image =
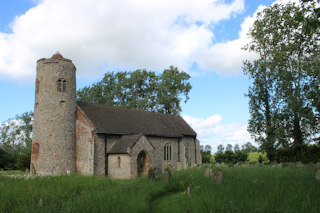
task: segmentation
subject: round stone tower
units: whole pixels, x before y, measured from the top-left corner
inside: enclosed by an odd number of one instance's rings
[[[64,57],[58,52],[48,59],[41,59],[37,61],[37,68],[36,83],[34,116],[33,127],[33,136],[31,156],[31,168],[32,173],[41,174],[66,174],[76,172],[76,68],[71,60],[63,58]]]

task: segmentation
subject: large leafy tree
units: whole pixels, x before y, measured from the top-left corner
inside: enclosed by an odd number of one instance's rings
[[[251,41],[244,49],[254,52],[258,55],[258,59],[251,61],[245,61],[243,66],[244,72],[253,80],[253,84],[249,89],[248,93],[249,101],[249,106],[251,117],[249,121],[249,131],[261,145],[262,150],[266,151],[271,161],[273,157],[274,149],[280,147],[284,148],[293,147],[297,153],[305,143],[318,131],[319,123],[319,100],[318,95],[314,96],[319,90],[319,28],[315,29],[311,32],[305,30],[305,24],[306,20],[312,11],[313,7],[309,5],[300,6],[291,3],[287,4],[275,4],[265,9],[260,13],[257,14],[257,18],[249,33]]]
[[[164,70],[162,74],[158,75],[154,71],[138,70],[131,72],[110,72],[105,74],[103,79],[99,82],[87,87],[85,87],[77,91],[77,96],[79,101],[82,101],[94,103],[101,103],[113,106],[119,106],[129,108],[135,108],[143,110],[154,111],[172,114],[178,114],[181,110],[180,102],[183,101],[187,102],[189,98],[188,94],[192,87],[189,81],[190,77],[187,73],[179,71],[176,67],[170,66],[169,68]]]
[[[32,126],[33,112],[25,112],[24,114],[18,115],[13,119],[10,119],[0,124],[0,168],[16,169],[14,168],[22,169],[29,168],[31,151],[32,137]]]

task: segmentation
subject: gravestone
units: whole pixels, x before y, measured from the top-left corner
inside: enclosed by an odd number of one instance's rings
[[[318,180],[320,180],[320,169],[317,169],[315,173],[315,178]]]
[[[224,176],[221,170],[217,168],[213,170],[211,174],[211,182],[214,184],[219,184],[223,183],[224,179]]]
[[[296,164],[299,168],[300,167],[304,166],[304,165],[301,161],[297,161]]]
[[[311,169],[315,169],[316,168],[316,164],[315,164],[311,162],[307,164],[306,167],[306,168]]]
[[[151,168],[150,168],[148,172],[148,178],[152,180],[156,179],[155,178],[155,169]]]
[[[206,168],[204,175],[207,179],[208,178],[211,176],[212,170],[211,168]]]
[[[296,168],[298,166],[294,163],[290,162],[288,165],[289,168]]]
[[[169,177],[170,177],[169,173],[166,171],[164,171],[162,175],[162,179],[167,182],[169,181]]]

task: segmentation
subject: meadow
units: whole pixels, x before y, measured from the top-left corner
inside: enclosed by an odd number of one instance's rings
[[[314,170],[305,168],[288,168],[265,166],[250,166],[242,168],[221,167],[224,177],[224,183],[218,185],[212,184],[210,180],[204,177],[205,167],[174,172],[168,183],[159,176],[154,180],[150,180],[146,177],[142,177],[132,180],[114,180],[104,177],[90,177],[78,175],[22,178],[21,173],[15,174],[0,171],[0,212],[264,212],[301,212],[316,213],[320,212],[320,182],[314,178]],[[188,187],[190,188],[190,196],[187,192]]]

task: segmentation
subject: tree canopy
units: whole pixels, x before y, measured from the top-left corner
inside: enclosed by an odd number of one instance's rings
[[[0,168],[13,169],[17,168],[22,170],[30,167],[31,146],[32,142],[32,126],[33,112],[26,112],[16,116],[15,119],[10,119],[0,125]]]
[[[306,23],[308,18],[314,9],[313,5],[297,5],[293,3],[286,4],[275,4],[265,9],[261,12],[257,14],[257,18],[249,32],[251,42],[244,47],[247,51],[255,52],[259,57],[253,61],[245,61],[243,67],[244,72],[253,82],[248,91],[250,117],[248,130],[259,144],[261,149],[267,152],[269,160],[273,160],[276,148],[292,148],[296,154],[300,152],[304,144],[311,142],[315,135],[319,129],[319,116],[320,110],[319,92],[320,92],[319,39],[320,32],[318,28],[311,30],[306,30]]]
[[[189,98],[189,93],[192,87],[189,81],[190,75],[182,71],[179,71],[177,67],[170,66],[169,68],[164,70],[162,74],[157,75],[154,71],[138,70],[131,72],[110,72],[106,73],[101,81],[89,86],[83,88],[77,91],[77,97],[79,101],[81,101],[106,104],[112,106],[117,106],[129,108],[135,108],[143,110],[153,111],[171,114],[178,114],[181,110],[180,102],[182,101],[187,102]]]

